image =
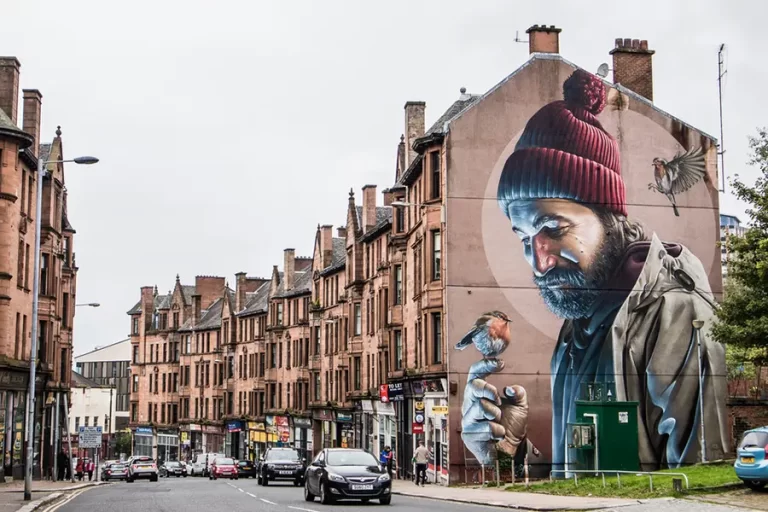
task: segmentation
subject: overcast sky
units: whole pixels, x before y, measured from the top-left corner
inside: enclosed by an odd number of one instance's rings
[[[126,338],[130,325],[126,312],[139,299],[139,286],[156,284],[162,294],[172,288],[177,272],[184,283],[193,284],[195,274],[225,275],[234,288],[234,272],[268,276],[273,264],[282,264],[282,249],[293,246],[299,255],[311,256],[317,223],[344,223],[348,191],[372,182],[382,189],[393,182],[396,145],[403,130],[403,104],[408,100],[426,100],[428,125],[459,96],[460,86],[472,93],[484,93],[528,59],[528,45],[513,41],[534,23],[561,27],[561,55],[592,72],[605,61],[616,37],[647,39],[653,50],[655,105],[718,138],[717,51],[720,43],[727,43],[728,69],[724,98],[726,173],[756,176],[747,166],[747,136],[768,123],[764,92],[768,79],[764,49],[768,2],[743,0],[647,1],[640,3],[548,1],[390,0],[386,2],[334,1],[133,0],[129,2],[24,0],[3,2],[0,54],[17,56],[21,63],[21,87],[40,89],[43,95],[43,140],[48,141],[61,124],[66,156],[94,155],[102,159],[98,166],[66,168],[69,216],[77,232],[78,302],[101,302],[100,309],[78,308],[75,326],[75,355]],[[744,207],[723,195],[721,212],[743,215]]]

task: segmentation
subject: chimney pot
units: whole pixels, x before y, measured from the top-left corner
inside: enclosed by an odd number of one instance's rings
[[[346,227],[347,226],[339,226],[337,229],[337,237],[346,239],[347,234]]]
[[[41,112],[42,95],[39,90],[33,89],[23,89],[23,130],[32,136],[33,140],[31,150],[36,158],[39,152],[40,134]]]
[[[613,67],[614,83],[619,84],[627,88],[653,102],[652,57],[655,51],[648,49],[648,40],[624,38],[616,38],[616,47],[609,52],[613,58]]]
[[[543,24],[540,26],[535,24],[525,31],[529,36],[529,53],[559,53],[559,34],[561,30],[553,25],[547,26]]]

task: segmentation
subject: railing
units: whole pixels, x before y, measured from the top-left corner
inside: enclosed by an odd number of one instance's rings
[[[685,482],[686,489],[689,489],[689,481],[687,475],[683,473],[669,472],[643,472],[612,470],[552,470],[550,473],[550,483],[552,480],[552,475],[555,473],[573,473],[574,483],[578,487],[578,479],[577,474],[580,473],[592,474],[594,475],[601,474],[602,477],[603,487],[606,487],[605,473],[616,474],[619,489],[621,487],[620,474],[627,474],[635,476],[649,476],[649,482],[650,490],[653,491],[653,476],[681,476]]]

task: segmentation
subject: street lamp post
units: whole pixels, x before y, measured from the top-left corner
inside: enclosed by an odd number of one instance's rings
[[[706,462],[706,445],[705,430],[704,413],[703,378],[701,336],[701,330],[705,321],[696,319],[692,321],[695,333],[698,350],[698,377],[699,399],[699,408],[701,436],[701,455],[702,463]]]
[[[85,156],[69,160],[54,160],[48,161],[38,158],[35,222],[35,239],[33,287],[33,294],[30,361],[27,403],[27,422],[25,430],[25,439],[27,446],[24,493],[23,501],[30,501],[32,497],[32,480],[34,453],[34,436],[30,433],[34,430],[35,418],[35,387],[37,356],[39,301],[41,227],[43,184],[44,179],[47,173],[46,168],[47,164],[73,162],[77,164],[91,165],[98,162],[98,158]]]

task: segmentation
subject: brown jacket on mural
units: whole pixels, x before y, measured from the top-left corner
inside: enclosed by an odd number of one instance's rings
[[[692,463],[697,461],[700,453],[698,350],[692,320],[704,320],[701,336],[704,380],[704,414],[707,460],[722,459],[729,448],[726,409],[727,385],[724,347],[710,338],[709,329],[714,319],[714,300],[707,275],[699,259],[684,247],[676,258],[668,254],[660,240],[654,234],[646,261],[637,283],[617,314],[611,331],[616,382],[617,400],[639,401],[639,455],[643,466],[676,465],[673,461]]]

